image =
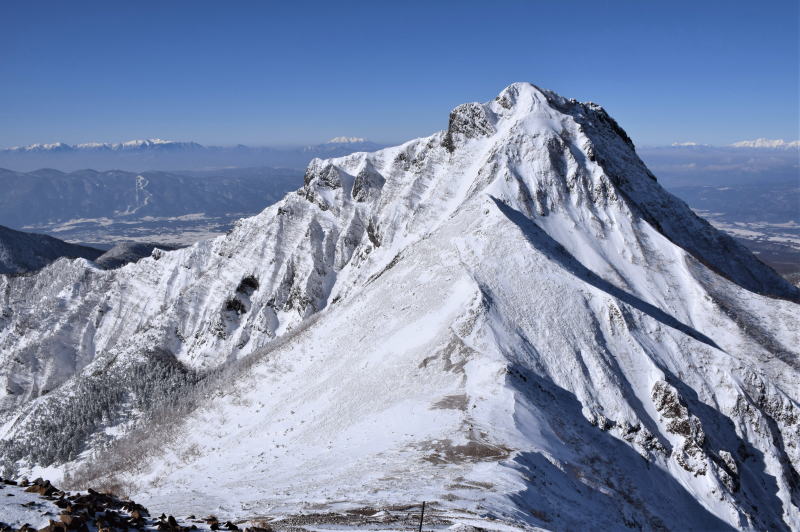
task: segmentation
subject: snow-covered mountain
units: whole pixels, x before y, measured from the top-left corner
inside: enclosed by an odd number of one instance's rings
[[[781,139],[777,139],[757,138],[757,139],[737,141],[726,147],[731,148],[760,149],[795,149],[800,148],[800,140],[788,141]],[[672,142],[671,147],[706,149],[709,148],[723,149],[727,146],[716,146],[709,144],[699,143],[692,141],[686,141],[684,142]]]
[[[160,139],[145,139],[133,140],[116,143],[105,143],[95,142],[76,144],[71,145],[59,142],[50,144],[34,144],[23,146],[16,146],[2,150],[2,151],[15,153],[28,152],[101,151],[119,151],[142,150],[188,150],[203,149],[203,146],[194,142],[179,142]]]
[[[102,255],[103,251],[88,247],[71,244],[46,235],[17,231],[0,225],[0,274],[8,274],[25,273],[38,270],[62,257],[75,258],[81,258],[93,260]]]
[[[699,530],[800,528],[800,392],[798,291],[732,239],[712,227],[662,188],[638,157],[630,138],[600,106],[569,100],[526,83],[516,83],[485,104],[469,103],[452,110],[447,130],[380,151],[310,162],[303,187],[254,217],[241,220],[228,235],[104,272],[81,260],[61,260],[30,277],[0,279],[0,393],[2,453],[6,466],[56,477],[77,486],[100,482],[123,488],[152,509],[191,513],[212,508],[238,516],[316,513],[364,508],[400,508],[423,501],[449,520],[489,528]]]
[[[733,143],[732,146],[739,148],[759,148],[782,149],[796,149],[800,148],[800,140],[790,141],[786,141],[782,139],[776,139],[756,138],[758,139],[740,141]]]
[[[353,137],[339,136],[331,139],[326,143],[331,144],[337,144],[358,143],[360,144],[370,142],[366,139],[361,137]]]

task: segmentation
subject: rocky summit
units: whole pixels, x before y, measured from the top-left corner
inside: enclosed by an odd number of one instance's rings
[[[32,276],[0,278],[0,452],[7,475],[43,475],[72,489],[112,483],[154,511],[182,515],[211,511],[239,517],[333,514],[365,508],[385,511],[426,501],[456,524],[494,529],[790,530],[800,528],[800,327],[798,323],[800,292],[729,237],[720,233],[663,188],[637,155],[629,135],[598,105],[570,100],[527,83],[515,83],[486,104],[470,103],[454,108],[445,131],[390,148],[309,163],[303,186],[256,216],[239,221],[230,234],[106,271],[83,259],[60,259]]]

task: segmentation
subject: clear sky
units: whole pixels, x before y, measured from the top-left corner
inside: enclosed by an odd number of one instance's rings
[[[785,1],[554,1],[338,1],[94,2],[5,0],[0,3],[0,146],[45,142],[116,141],[152,137],[216,144],[287,144],[320,142],[337,135],[358,136],[389,143],[425,135],[446,127],[449,109],[466,101],[487,101],[513,81],[529,81],[567,96],[601,103],[641,145],[690,141],[719,144],[758,137],[798,139],[798,1]]]

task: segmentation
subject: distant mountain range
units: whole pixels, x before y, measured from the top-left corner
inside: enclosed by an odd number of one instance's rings
[[[48,153],[57,152],[92,151],[127,151],[166,150],[180,150],[203,149],[203,146],[194,142],[182,142],[170,141],[159,139],[147,139],[143,140],[134,140],[117,143],[100,143],[96,142],[77,144],[72,145],[60,142],[49,144],[33,144],[25,146],[17,146],[5,149],[2,151],[17,153],[44,152]]]
[[[280,147],[224,146],[206,146],[193,142],[181,142],[158,139],[136,140],[117,143],[98,143],[68,144],[64,143],[38,144],[0,149],[0,167],[21,171],[31,171],[42,168],[53,168],[63,171],[71,171],[83,169],[140,171],[155,170],[189,170],[263,166],[291,168],[303,168],[315,157],[337,157],[360,151],[373,151],[384,146],[358,137],[336,137],[328,142],[316,145]]]
[[[799,183],[800,173],[798,144],[794,142],[776,141],[768,141],[774,145],[767,148],[767,140],[760,139],[753,141],[743,141],[734,146],[714,146],[691,143],[683,143],[670,146],[638,146],[636,152],[647,164],[661,183],[668,187],[707,185],[722,186],[790,182]]]
[[[752,140],[746,140],[733,143],[732,146],[739,148],[761,148],[784,149],[795,149],[800,148],[800,140],[790,141],[786,141],[782,139],[773,139],[760,138]]]
[[[690,141],[686,142],[676,142],[672,143],[671,147],[695,147],[727,148],[745,148],[768,149],[795,149],[800,148],[800,140],[788,141],[781,139],[775,139],[757,138],[757,139],[737,141],[727,146],[717,146]]]

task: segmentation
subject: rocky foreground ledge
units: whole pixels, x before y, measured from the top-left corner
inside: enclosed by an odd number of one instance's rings
[[[54,532],[58,531],[99,532],[122,530],[153,530],[175,532],[183,532],[193,530],[242,530],[238,525],[229,521],[222,523],[213,515],[202,518],[190,516],[181,521],[170,515],[151,516],[147,508],[131,500],[123,499],[108,493],[101,493],[91,489],[84,493],[71,493],[59,489],[46,480],[39,478],[31,482],[24,478],[21,482],[0,478],[0,532],[12,531],[27,532]],[[246,532],[265,532],[274,530],[265,523],[261,526],[248,526],[242,529]]]
[[[0,477],[0,532],[68,532],[153,531],[180,532],[196,530],[209,530],[259,532],[342,530],[416,530],[420,522],[420,505],[405,505],[382,508],[360,508],[337,512],[300,514],[238,520],[225,520],[212,515],[202,517],[191,515],[182,518],[164,514],[154,516],[142,505],[128,499],[90,489],[85,492],[70,492],[59,489],[49,481],[38,478],[33,481],[4,479]],[[425,507],[423,530],[448,530],[454,532],[474,532],[488,530],[513,531],[517,528],[487,515],[480,516],[467,512],[448,512],[434,506]]]

